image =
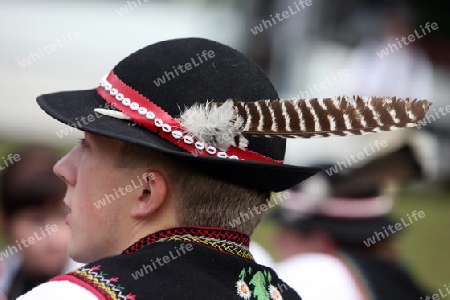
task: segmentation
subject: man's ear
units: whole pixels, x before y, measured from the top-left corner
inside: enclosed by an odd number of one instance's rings
[[[147,171],[143,176],[144,183],[140,197],[138,202],[133,205],[131,212],[131,216],[137,218],[144,218],[149,215],[153,213],[161,207],[163,203],[167,196],[168,187],[166,178],[163,174],[157,171]]]

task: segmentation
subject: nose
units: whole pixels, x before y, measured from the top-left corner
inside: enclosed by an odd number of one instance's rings
[[[77,174],[76,150],[77,147],[75,147],[64,156],[55,164],[53,168],[53,172],[64,181],[67,185],[74,186],[76,183],[77,178]]]

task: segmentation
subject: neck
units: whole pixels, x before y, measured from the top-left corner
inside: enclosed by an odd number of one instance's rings
[[[141,249],[150,244],[173,241],[181,242],[189,244],[195,244],[208,247],[225,253],[253,260],[253,258],[249,250],[249,245],[250,239],[248,235],[238,231],[228,229],[209,227],[177,227],[156,232],[142,238],[131,245],[122,253],[127,254],[131,254]]]
[[[126,238],[123,239],[124,242],[121,245],[119,254],[125,249],[139,240],[157,232],[168,229],[178,227],[181,225],[174,220],[171,220],[171,218],[166,218],[165,222],[138,222],[131,227],[131,230],[126,231]]]

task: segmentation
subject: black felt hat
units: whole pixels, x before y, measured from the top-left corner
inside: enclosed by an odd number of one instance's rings
[[[429,103],[425,101],[412,102],[408,99],[383,98],[341,97],[335,98],[279,100],[277,92],[265,74],[255,63],[238,51],[217,42],[199,38],[186,38],[160,42],[141,49],[119,62],[109,74],[105,75],[96,89],[64,92],[42,95],[37,100],[42,109],[57,120],[82,130],[130,143],[142,145],[166,153],[191,166],[216,178],[264,191],[278,191],[286,189],[317,173],[321,169],[281,164],[285,154],[286,143],[284,138],[357,134],[413,125],[425,116]]]
[[[204,103],[208,101],[223,102],[229,99],[236,101],[254,101],[262,99],[277,99],[278,95],[272,84],[263,71],[251,60],[236,50],[217,42],[199,38],[187,38],[160,42],[146,47],[125,58],[114,67],[113,72],[124,83],[157,105],[174,118],[180,116],[180,111],[197,103]],[[192,166],[217,178],[252,188],[268,191],[278,191],[288,188],[318,172],[318,168],[299,167],[295,166],[248,160],[226,159],[215,156],[194,155],[156,133],[143,126],[134,126],[133,122],[99,114],[93,109],[104,108],[108,103],[99,94],[96,89],[87,90],[67,91],[42,95],[37,98],[38,103],[44,111],[59,121],[85,131],[127,142],[146,146],[173,156]],[[260,138],[248,137],[248,149],[274,160],[280,160],[284,158],[286,141],[281,138]]]

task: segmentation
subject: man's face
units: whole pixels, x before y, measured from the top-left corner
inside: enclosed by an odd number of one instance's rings
[[[59,161],[54,168],[55,173],[67,183],[67,190],[64,201],[71,211],[66,219],[72,235],[69,245],[69,255],[75,260],[81,262],[89,262],[103,257],[120,253],[122,246],[118,243],[125,237],[127,230],[126,221],[129,216],[127,200],[137,196],[140,190],[134,189],[127,193],[122,189],[133,179],[137,180],[132,169],[118,168],[115,165],[119,155],[122,142],[97,135],[85,133],[85,138]]]

